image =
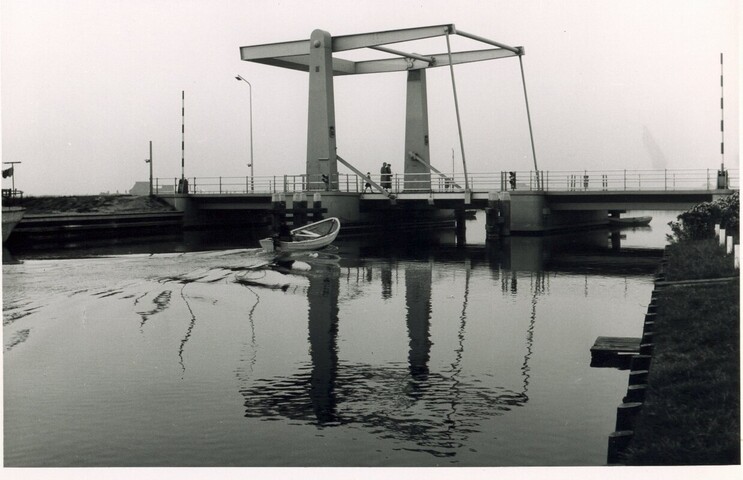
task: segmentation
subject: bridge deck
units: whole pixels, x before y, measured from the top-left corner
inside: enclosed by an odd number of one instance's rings
[[[704,202],[713,200],[713,197],[732,194],[735,190],[679,190],[601,191],[539,191],[519,190],[507,192],[513,201],[517,201],[521,197],[543,196],[551,210],[624,210],[633,209],[660,210],[686,208]],[[419,203],[425,202],[438,208],[485,208],[491,195],[498,192],[474,190],[470,192],[470,202],[466,204],[464,192],[424,192],[420,191],[395,193],[394,204]],[[264,210],[270,206],[273,194],[264,192],[246,193],[190,193],[188,197],[201,199],[200,209],[225,210],[233,209],[248,210]],[[394,203],[384,193],[354,193],[343,193],[343,196],[357,197],[368,206]],[[314,192],[305,192],[310,200]],[[293,193],[286,193],[290,200]]]

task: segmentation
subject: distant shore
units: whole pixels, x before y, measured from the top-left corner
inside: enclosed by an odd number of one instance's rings
[[[155,213],[176,211],[173,207],[157,197],[126,195],[75,195],[71,196],[33,196],[25,197],[20,203],[26,210],[26,216],[33,215],[64,215],[82,213],[111,214],[136,213]]]
[[[63,248],[83,248],[109,242],[130,242],[153,238],[181,234],[183,227],[183,214],[162,200],[156,197],[125,195],[76,195],[74,196],[51,196],[25,197],[18,204],[26,209],[24,216],[11,233],[6,246],[15,251],[37,250]]]

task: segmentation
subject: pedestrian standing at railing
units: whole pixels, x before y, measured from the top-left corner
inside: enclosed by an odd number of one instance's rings
[[[380,170],[380,184],[382,188],[386,188],[386,181],[387,163],[383,161],[383,164]]]
[[[392,187],[392,179],[391,164],[388,163],[386,167],[386,188],[391,191]]]

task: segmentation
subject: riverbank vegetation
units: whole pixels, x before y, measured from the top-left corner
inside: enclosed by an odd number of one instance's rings
[[[158,197],[123,195],[76,195],[74,196],[50,196],[24,197],[20,205],[26,208],[26,214],[40,214],[44,215],[86,213],[112,214],[125,213],[154,212],[171,211],[175,209]]]
[[[714,237],[714,224],[721,223],[728,232],[738,232],[738,194],[719,201],[700,205],[679,216],[679,222],[672,222],[673,237],[666,251],[665,285],[658,289],[657,312],[654,328],[654,349],[645,402],[638,417],[634,437],[624,456],[624,463],[630,465],[723,465],[740,464],[740,325],[739,270],[734,267],[734,259]]]

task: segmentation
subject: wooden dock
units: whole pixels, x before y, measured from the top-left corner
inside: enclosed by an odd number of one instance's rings
[[[624,369],[629,368],[631,359],[634,355],[638,355],[640,352],[641,339],[634,337],[607,337],[601,336],[596,339],[594,344],[591,348],[591,367],[608,367]]]

